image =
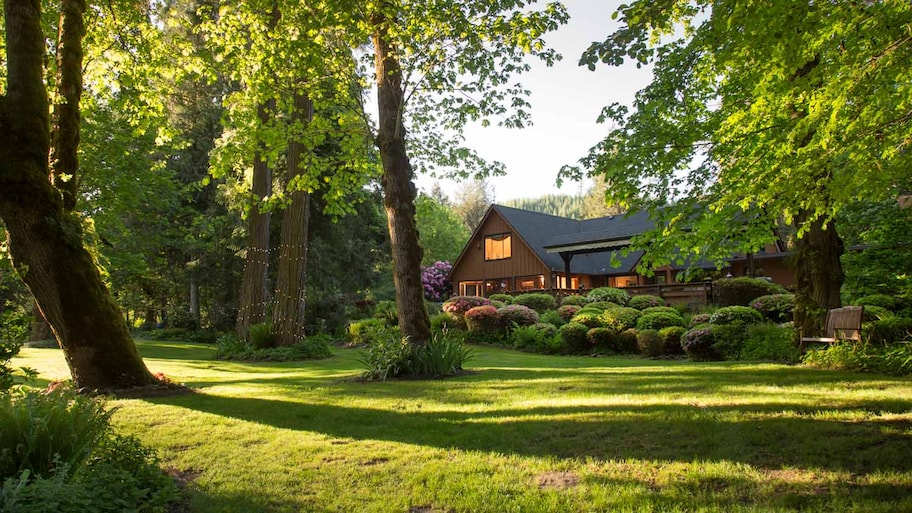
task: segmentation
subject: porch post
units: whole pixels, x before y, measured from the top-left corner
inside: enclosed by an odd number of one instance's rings
[[[561,257],[564,261],[565,273],[565,284],[564,289],[571,289],[571,270],[570,263],[574,254],[566,253],[560,253]]]

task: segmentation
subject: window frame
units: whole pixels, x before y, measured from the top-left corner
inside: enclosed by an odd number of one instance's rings
[[[486,262],[512,259],[512,232],[502,232],[484,236],[484,244],[483,248],[484,254],[484,259]],[[494,254],[493,245],[499,242],[501,245],[501,254],[506,256],[496,257],[488,257]],[[489,240],[491,243],[491,250],[489,254]],[[501,239],[495,240],[496,237],[502,237]],[[503,244],[505,240],[507,243]]]

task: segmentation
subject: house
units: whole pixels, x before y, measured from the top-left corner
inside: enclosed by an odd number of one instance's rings
[[[652,228],[653,224],[646,212],[584,220],[577,220],[492,204],[455,263],[449,275],[454,292],[460,295],[489,296],[496,293],[543,291],[584,290],[605,286],[624,288],[652,286],[679,283],[684,267],[671,265],[655,269],[653,276],[640,275],[635,270],[643,255],[643,251],[632,251],[623,256],[619,250],[629,245],[631,238]],[[783,286],[794,284],[794,273],[785,260],[787,253],[781,244],[771,244],[758,254],[736,256],[728,261],[728,267],[722,271],[735,276],[747,275],[752,267]],[[704,263],[698,267],[716,270],[714,265]],[[612,266],[612,252],[619,265]]]

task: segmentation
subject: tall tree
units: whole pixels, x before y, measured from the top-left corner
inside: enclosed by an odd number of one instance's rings
[[[637,94],[633,112],[618,104],[606,107],[601,118],[617,124],[581,163],[590,173],[603,175],[610,185],[606,198],[628,209],[649,210],[660,228],[641,239],[639,245],[651,251],[643,266],[685,257],[677,250],[719,260],[735,251],[752,252],[773,239],[773,228],[780,217],[796,228],[798,278],[796,322],[805,331],[813,330],[827,308],[838,306],[843,273],[838,259],[843,249],[834,224],[835,214],[861,198],[878,200],[893,196],[910,181],[912,128],[912,83],[908,79],[908,63],[912,57],[912,40],[908,31],[912,9],[907,2],[833,2],[747,3],[734,0],[675,0],[658,4],[642,0],[623,6],[616,14],[621,28],[585,52],[580,63],[593,67],[600,61],[616,66],[629,59],[641,64],[654,64],[652,84]],[[563,175],[579,177],[580,168],[567,168]]]
[[[456,197],[454,201],[454,210],[469,231],[474,231],[481,221],[488,208],[494,201],[493,194],[487,180],[482,179],[464,182],[456,192]]]
[[[6,227],[11,259],[17,271],[32,293],[59,341],[74,380],[79,387],[100,388],[150,384],[153,380],[132,342],[124,319],[105,286],[94,262],[81,240],[81,222],[65,207],[74,200],[48,181],[51,140],[47,93],[44,82],[45,40],[42,32],[40,2],[36,0],[5,0],[4,5],[6,48],[6,91],[0,100],[0,214]],[[61,13],[64,19],[57,48],[60,53],[62,81],[81,90],[82,47],[84,3],[75,0],[63,2]],[[70,98],[77,101],[55,121],[77,130],[77,134],[55,127],[55,162],[63,162],[76,155],[78,144],[78,93]],[[61,176],[62,184],[78,183],[75,175]]]

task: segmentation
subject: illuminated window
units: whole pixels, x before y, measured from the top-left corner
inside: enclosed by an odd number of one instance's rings
[[[485,237],[485,260],[497,260],[511,258],[511,233],[504,233]]]
[[[544,275],[538,275],[536,276],[525,276],[516,278],[516,288],[521,291],[530,290],[540,290],[544,289]]]
[[[482,287],[483,285],[481,281],[468,281],[459,283],[460,295],[467,296],[482,296]]]

